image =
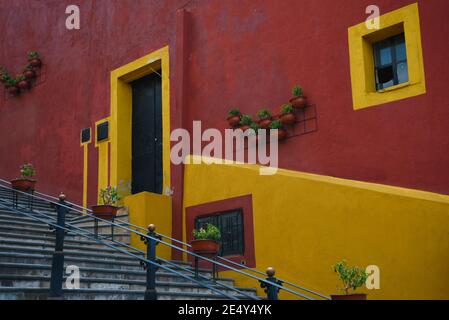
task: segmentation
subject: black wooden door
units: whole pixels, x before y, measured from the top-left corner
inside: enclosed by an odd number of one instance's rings
[[[132,193],[134,194],[145,191],[149,192],[162,194],[163,177],[162,174],[162,102],[161,79],[158,74],[154,73],[132,82],[132,97],[133,101],[132,110]]]

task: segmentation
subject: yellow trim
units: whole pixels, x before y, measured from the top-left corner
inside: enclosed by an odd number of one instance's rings
[[[97,200],[100,204],[100,190],[108,187],[109,183],[108,184],[109,174],[108,170],[109,166],[109,147],[111,135],[111,129],[110,118],[108,117],[95,122],[95,147],[98,148],[98,177],[97,196]],[[98,125],[108,121],[109,121],[109,135],[108,139],[103,140],[97,143]]]
[[[111,72],[111,119],[110,123],[111,145],[111,184],[116,185],[121,181],[130,182],[132,177],[131,148],[131,137],[132,95],[130,82],[161,69],[162,71],[162,110],[163,132],[163,192],[170,187],[170,92],[169,47],[167,46],[158,50],[125,65]]]
[[[361,109],[424,94],[426,93],[426,88],[421,39],[420,22],[418,4],[415,3],[385,14],[380,17],[380,30],[371,30],[366,27],[366,23],[364,22],[349,28],[348,33],[350,61],[353,103],[354,110]],[[375,87],[374,61],[372,44],[381,40],[403,32],[405,33],[409,78],[409,82],[378,92]]]
[[[81,130],[80,137],[80,144],[82,148],[83,146],[83,189],[82,204],[84,208],[87,207],[87,199],[88,179],[88,147],[89,145],[92,141],[92,128],[88,128],[90,132],[90,138],[87,142],[82,142],[82,132]]]

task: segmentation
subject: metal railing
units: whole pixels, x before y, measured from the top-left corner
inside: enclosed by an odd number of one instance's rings
[[[236,263],[223,257],[209,258],[199,255],[186,249],[191,247],[188,243],[157,233],[154,225],[150,225],[148,229],[120,220],[111,221],[96,216],[88,209],[67,201],[62,193],[58,198],[38,192],[30,193],[12,189],[7,181],[0,179],[1,183],[8,186],[0,185],[1,189],[9,191],[13,194],[20,195],[27,199],[38,200],[54,206],[57,212],[56,218],[42,212],[29,205],[29,200],[25,204],[29,206],[15,207],[13,203],[0,199],[0,208],[7,209],[45,223],[56,230],[55,251],[53,255],[50,292],[50,297],[55,298],[62,297],[62,274],[64,258],[63,250],[64,244],[64,235],[67,230],[74,234],[97,242],[129,256],[139,260],[146,271],[146,284],[145,299],[157,299],[156,282],[156,270],[161,269],[182,277],[214,292],[225,298],[232,299],[244,298],[257,300],[261,297],[254,296],[216,280],[214,274],[210,278],[198,272],[197,263],[195,269],[188,268],[167,260],[156,257],[156,245],[163,245],[187,255],[198,261],[199,260],[205,261],[224,270],[231,271],[250,279],[258,281],[265,290],[268,299],[274,300],[278,299],[278,292],[282,290],[300,298],[310,300],[315,299],[297,290],[310,294],[328,301],[329,297],[290,282],[276,278],[274,268],[268,268],[266,274],[267,278],[262,278],[256,275],[266,275],[260,271]],[[136,235],[146,244],[147,250],[144,252],[123,242],[101,236],[77,226],[76,217],[69,222],[65,219],[68,212],[75,213],[83,217],[90,217],[92,222],[102,222],[113,227],[119,228]],[[226,291],[232,291],[233,295],[227,293]],[[288,289],[285,285],[292,287]],[[41,217],[36,216],[37,212]],[[243,269],[250,272],[241,271]]]

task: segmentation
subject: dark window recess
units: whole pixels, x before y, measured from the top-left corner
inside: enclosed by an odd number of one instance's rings
[[[91,139],[91,129],[89,128],[84,128],[86,129],[82,129],[81,134],[81,143],[86,143],[90,141]]]
[[[97,126],[97,142],[104,141],[102,140],[107,140],[109,136],[109,122],[106,121],[98,125]]]
[[[208,216],[198,217],[195,221],[195,228],[198,229],[209,223],[218,227],[221,232],[221,245],[220,254],[221,256],[240,255],[244,255],[244,237],[243,214],[242,209],[238,209],[222,213],[218,213]]]
[[[374,44],[375,69],[376,83],[376,89],[381,90],[400,84],[405,83],[409,81],[407,58],[406,49],[405,36],[403,32],[402,34],[383,40]]]

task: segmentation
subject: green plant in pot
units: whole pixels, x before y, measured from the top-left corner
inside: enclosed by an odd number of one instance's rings
[[[229,124],[232,128],[238,127],[240,123],[241,118],[240,120],[241,113],[239,109],[237,108],[233,108],[228,112],[228,116],[227,120]]]
[[[7,78],[8,74],[8,73],[7,69],[3,66],[0,66],[0,82],[5,82]]]
[[[36,74],[33,68],[29,63],[27,66],[26,65],[23,72],[23,76],[28,80],[31,80],[35,78],[36,76]]]
[[[3,76],[6,77],[5,80],[5,87],[8,93],[12,95],[18,95],[20,92],[20,88],[18,87],[16,79],[9,77],[11,76]]]
[[[260,128],[265,129],[267,129],[269,126],[272,120],[272,113],[267,109],[262,109],[257,112],[258,119],[259,117],[259,122]]]
[[[252,116],[250,115],[242,115],[241,118],[239,125],[240,123],[240,129],[244,131],[244,132],[250,129],[251,124],[254,122]]]
[[[368,277],[366,271],[356,266],[352,267],[348,266],[345,260],[337,263],[333,266],[333,269],[338,275],[343,284],[343,288],[340,289],[346,294],[342,295],[331,295],[332,300],[366,300],[366,294],[350,294],[348,290],[355,290],[365,284]]]
[[[109,186],[100,190],[100,197],[102,204],[96,206],[92,206],[92,213],[96,216],[108,220],[112,220],[116,216],[118,209],[117,205],[116,207],[117,202],[121,200],[121,198],[118,192],[118,187],[113,187]]]
[[[285,104],[281,107],[280,120],[283,125],[291,125],[295,123],[296,121],[296,117],[294,113],[294,109],[292,105],[293,104],[287,103],[289,104]]]
[[[29,52],[28,53],[28,60],[30,65],[35,68],[40,68],[42,64],[40,53],[36,51],[31,51]]]
[[[20,89],[24,90],[29,89],[30,85],[30,84],[26,77],[22,74],[18,75],[17,75],[15,80],[16,80],[17,85]]]
[[[207,224],[203,228],[193,230],[193,236],[194,240],[190,242],[191,246],[191,250],[195,253],[203,256],[210,257],[214,257],[218,255],[220,247],[221,232],[217,227],[211,224]]]
[[[278,140],[282,140],[286,139],[287,135],[287,131],[282,127],[282,124],[280,120],[273,120],[269,126],[270,131],[273,130],[277,130],[277,134]],[[269,133],[272,134],[272,132]]]
[[[307,107],[307,99],[303,94],[303,89],[298,85],[297,85],[292,88],[292,93],[293,97],[294,98],[290,99],[290,102],[294,108],[303,108]]]
[[[33,191],[35,190],[35,186],[37,182],[34,178],[36,174],[36,172],[34,166],[30,163],[26,163],[28,164],[23,164],[20,168],[20,174],[21,174],[20,178],[15,179],[11,181],[11,184],[13,189],[22,191],[27,192]]]

